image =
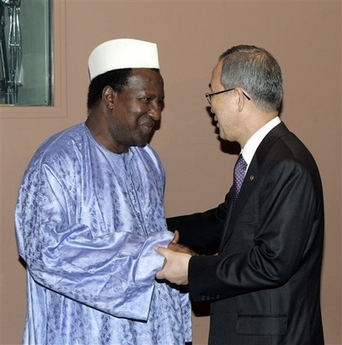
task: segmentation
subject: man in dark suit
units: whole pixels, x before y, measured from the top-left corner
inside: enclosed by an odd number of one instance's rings
[[[264,49],[253,46],[240,45],[229,49],[221,55],[213,71],[210,85],[211,93],[206,94],[216,121],[222,139],[240,143],[245,171],[240,173],[244,179],[240,190],[235,183],[226,196],[225,201],[216,208],[200,213],[167,219],[169,228],[179,232],[179,242],[196,250],[216,248],[216,255],[202,255],[194,256],[184,253],[177,253],[169,249],[157,247],[157,251],[166,258],[164,267],[156,277],[181,285],[188,285],[191,296],[196,301],[211,301],[211,310],[209,344],[216,345],[324,345],[320,306],[320,280],[323,242],[324,216],[322,187],[319,172],[313,157],[301,141],[290,132],[278,116],[283,94],[282,73],[279,65],[272,55]]]

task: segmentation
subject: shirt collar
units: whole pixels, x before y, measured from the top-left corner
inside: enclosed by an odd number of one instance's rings
[[[243,154],[243,157],[249,167],[249,165],[259,145],[266,135],[276,126],[281,122],[279,115],[271,120],[262,127],[255,133],[252,136],[247,142],[240,152]]]

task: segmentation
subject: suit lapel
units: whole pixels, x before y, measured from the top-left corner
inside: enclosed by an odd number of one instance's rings
[[[283,122],[281,122],[268,133],[262,141],[256,151],[246,173],[234,210],[231,202],[230,205],[226,220],[225,227],[220,246],[219,253],[225,245],[229,239],[231,235],[234,230],[235,224],[243,208],[248,201],[249,197],[258,181],[259,177],[259,173],[268,153],[276,140],[281,136],[286,134],[289,132],[287,128]]]

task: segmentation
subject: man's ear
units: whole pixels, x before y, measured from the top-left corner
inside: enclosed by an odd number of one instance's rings
[[[245,97],[242,89],[237,87],[235,90],[236,93],[237,91],[238,97],[238,107],[240,113],[243,109],[245,104],[246,99]]]
[[[104,87],[102,93],[102,100],[106,107],[110,109],[113,109],[114,107],[114,103],[116,92],[108,85]]]

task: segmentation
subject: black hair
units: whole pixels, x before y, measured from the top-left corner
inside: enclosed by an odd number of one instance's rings
[[[96,107],[102,98],[102,92],[105,86],[110,86],[115,92],[120,93],[128,83],[128,80],[132,72],[132,68],[121,69],[113,70],[109,71],[97,76],[91,80],[88,90],[87,105],[88,111]]]

